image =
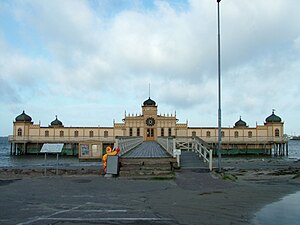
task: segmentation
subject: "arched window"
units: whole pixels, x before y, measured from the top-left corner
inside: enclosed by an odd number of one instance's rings
[[[49,137],[49,131],[47,129],[45,132],[45,137]]]
[[[60,137],[64,137],[64,131],[60,131]]]
[[[18,137],[19,136],[22,136],[22,129],[20,127],[17,132]]]
[[[276,128],[275,131],[275,137],[279,137],[280,133],[278,128]]]
[[[161,128],[161,135],[163,138],[164,134],[164,128]]]
[[[172,129],[170,127],[168,130],[168,136],[172,136]]]
[[[234,133],[234,137],[237,138],[239,137],[239,135],[238,131],[235,131]]]
[[[104,137],[107,138],[108,136],[108,131],[104,131]]]
[[[223,131],[221,131],[221,137],[225,137],[225,132]]]
[[[211,137],[211,132],[209,131],[206,132],[206,137]]]
[[[192,137],[195,138],[196,136],[196,131],[193,131],[192,133]]]
[[[129,136],[133,136],[133,129],[131,127],[129,130]]]
[[[249,131],[248,134],[248,138],[252,138],[253,135],[251,131]]]
[[[93,131],[89,131],[89,137],[93,137],[94,136],[94,132]]]
[[[74,136],[77,137],[79,136],[79,132],[77,131],[78,130],[74,131]]]

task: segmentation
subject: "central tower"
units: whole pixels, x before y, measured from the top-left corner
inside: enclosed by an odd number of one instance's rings
[[[157,137],[157,107],[156,102],[149,97],[146,101],[144,101],[142,108],[142,112],[144,120],[143,121],[145,127],[144,132],[144,140],[147,141],[156,141]]]

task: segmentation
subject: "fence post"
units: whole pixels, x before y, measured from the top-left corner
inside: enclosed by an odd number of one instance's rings
[[[176,148],[176,139],[174,137],[173,142],[173,147],[172,152],[174,148],[175,150]]]
[[[209,153],[209,168],[211,172],[212,170],[212,151],[210,148]]]
[[[114,148],[118,148],[119,146],[119,139],[115,139],[115,141]]]

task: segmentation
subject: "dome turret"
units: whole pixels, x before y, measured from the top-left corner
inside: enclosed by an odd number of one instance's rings
[[[63,123],[59,120],[58,119],[56,115],[56,119],[53,121],[52,121],[50,126],[53,127],[63,127]]]
[[[246,122],[241,119],[241,116],[240,119],[236,122],[234,127],[236,128],[237,127],[247,127],[247,126]]]
[[[271,115],[266,118],[266,123],[281,123],[282,121],[280,117],[276,115],[275,116],[274,110],[273,110]]]
[[[21,114],[15,118],[15,121],[18,122],[31,122],[32,120],[32,118],[28,115],[26,114],[24,110],[23,110],[22,114]]]
[[[156,102],[149,97],[148,99],[144,101],[143,105],[146,106],[155,106],[156,104]]]

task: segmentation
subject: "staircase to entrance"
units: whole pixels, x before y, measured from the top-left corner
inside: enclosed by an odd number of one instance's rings
[[[198,138],[160,138],[158,142],[152,141],[147,141],[143,142],[142,139],[138,140],[133,138],[129,139],[125,139],[117,143],[123,143],[121,146],[120,159],[120,176],[135,177],[174,177],[174,168],[191,169],[200,169],[204,171],[212,171],[212,151],[208,145],[202,140]],[[181,149],[181,154],[179,158],[173,155],[173,149]],[[206,166],[208,162],[209,167]]]
[[[125,154],[121,156],[120,161],[120,173],[119,171],[120,176],[133,177],[145,177],[150,178],[148,177],[163,178],[174,178],[174,167],[177,167],[177,161],[156,142],[152,141],[146,141],[141,144]]]

